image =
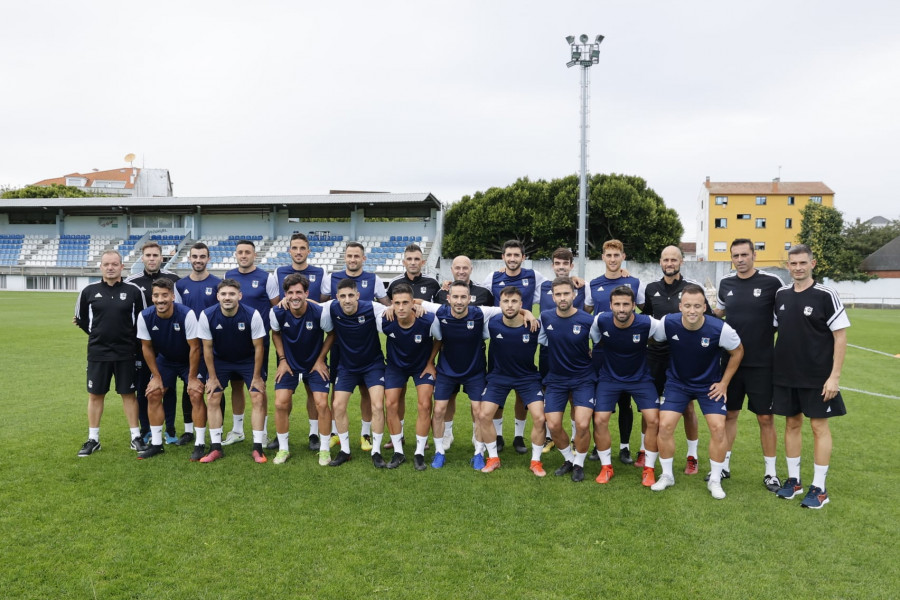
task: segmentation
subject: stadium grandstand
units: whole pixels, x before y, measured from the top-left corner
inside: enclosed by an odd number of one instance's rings
[[[423,247],[427,270],[435,271],[440,255],[442,216],[441,203],[430,193],[335,192],[321,195],[296,196],[76,198],[0,199],[0,289],[74,291],[99,278],[100,255],[107,250],[118,250],[124,257],[126,271],[136,272],[141,269],[140,248],[150,239],[160,243],[166,269],[185,276],[190,269],[187,257],[190,246],[199,240],[210,246],[210,270],[219,276],[236,266],[234,251],[237,240],[248,239],[256,242],[258,266],[268,271],[289,263],[288,245],[292,233],[304,233],[310,238],[310,262],[329,271],[343,269],[343,253],[348,241],[355,240],[365,245],[367,258],[365,269],[380,274],[385,280],[403,272],[403,249],[411,242]]]

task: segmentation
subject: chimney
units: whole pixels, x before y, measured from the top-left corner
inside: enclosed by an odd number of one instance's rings
[[[708,189],[710,186],[710,176],[706,176],[705,183],[705,187]]]
[[[772,191],[773,193],[777,193],[778,189],[778,185],[780,182],[780,177],[777,177],[772,180]]]

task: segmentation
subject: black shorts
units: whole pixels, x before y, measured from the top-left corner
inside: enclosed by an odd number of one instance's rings
[[[122,395],[136,393],[136,375],[135,360],[131,358],[126,360],[114,361],[88,361],[86,370],[87,376],[87,390],[88,394],[104,395],[109,391],[111,379],[114,375],[116,386],[116,392]]]
[[[773,393],[773,376],[771,368],[763,367],[739,367],[727,388],[727,401],[726,406],[728,411],[738,411],[742,409],[745,395],[748,399],[748,407],[750,411],[758,415],[773,415],[772,401]]]
[[[791,388],[783,386],[775,385],[773,393],[773,413],[782,416],[794,416],[801,413],[809,418],[828,418],[846,415],[846,408],[840,393],[834,398],[826,403],[823,399],[821,388]]]

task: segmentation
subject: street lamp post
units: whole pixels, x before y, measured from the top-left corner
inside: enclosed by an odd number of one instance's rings
[[[565,37],[571,48],[571,59],[565,66],[570,67],[580,65],[582,69],[581,88],[581,131],[579,211],[578,226],[578,249],[576,262],[578,274],[581,278],[585,277],[587,218],[587,168],[588,140],[587,136],[589,104],[589,67],[599,62],[600,45],[604,39],[604,35],[597,35],[593,43],[589,43],[589,36],[583,33],[577,41],[573,35]]]

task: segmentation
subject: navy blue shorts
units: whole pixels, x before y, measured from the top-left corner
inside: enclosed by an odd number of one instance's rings
[[[708,397],[709,388],[691,388],[682,386],[670,379],[666,383],[659,407],[660,411],[671,411],[678,412],[683,414],[690,400],[696,399],[704,415],[716,414],[724,416],[727,414],[727,406],[724,398],[714,401]]]
[[[220,391],[224,390],[231,381],[242,380],[251,392],[265,392],[265,389],[261,390],[256,390],[250,387],[252,383],[254,366],[254,361],[250,360],[239,363],[235,363],[214,359],[214,367],[221,387]],[[261,376],[264,382],[266,379],[266,375],[264,371]]]
[[[585,407],[594,410],[596,381],[596,377],[582,377],[568,380],[550,379],[545,381],[544,399],[545,413],[564,412],[571,393],[574,407]]]
[[[424,385],[435,386],[435,380],[429,373],[424,377],[420,377],[421,369],[414,372],[404,371],[393,367],[388,364],[385,369],[385,380],[384,385],[386,389],[392,389],[403,388],[411,377],[415,386]]]
[[[157,367],[164,387],[171,390],[176,385],[179,378],[187,385],[190,369],[188,363],[177,363],[169,361],[160,356],[156,356]],[[198,370],[198,379],[203,383],[206,379],[206,367],[205,362],[201,361]]]
[[[595,412],[614,412],[621,394],[626,393],[633,397],[640,410],[653,409],[659,408],[659,398],[653,381],[647,381],[631,383],[624,383],[601,378],[597,384],[595,393],[596,403]]]
[[[337,392],[353,392],[358,386],[362,385],[368,388],[385,385],[385,366],[383,362],[376,362],[369,366],[364,371],[354,372],[349,371],[338,365],[336,377],[334,383],[334,390]]]
[[[503,408],[510,392],[514,390],[518,392],[525,407],[534,402],[540,402],[544,401],[541,382],[537,373],[534,378],[524,379],[518,379],[488,374],[487,383],[481,401],[494,403]]]
[[[319,373],[314,371],[310,373],[300,371],[292,375],[289,373],[285,374],[280,381],[275,383],[275,390],[284,389],[295,391],[302,381],[306,384],[312,392],[322,392],[327,394],[329,390],[329,381],[324,380]]]
[[[465,380],[452,378],[445,376],[439,374],[435,383],[434,397],[435,401],[448,401],[461,387],[470,400],[481,401],[486,383],[485,377],[483,373],[479,373]]]

